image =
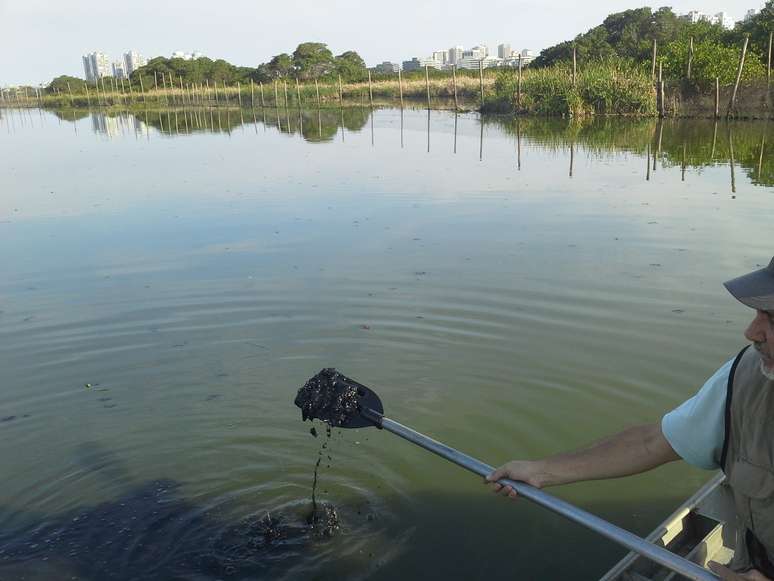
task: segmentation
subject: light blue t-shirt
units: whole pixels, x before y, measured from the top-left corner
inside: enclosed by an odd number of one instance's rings
[[[719,369],[704,385],[697,394],[664,416],[661,423],[664,436],[678,455],[690,464],[708,470],[719,469],[725,430],[725,406],[728,380],[734,357]]]

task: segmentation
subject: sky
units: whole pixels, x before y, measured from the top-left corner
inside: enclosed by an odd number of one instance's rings
[[[497,44],[510,42],[512,49],[541,49],[571,38],[600,23],[610,13],[643,6],[671,5],[678,14],[694,10],[710,13],[725,11],[740,20],[748,8],[760,9],[762,0],[677,0],[670,2],[591,0],[490,0],[480,4],[465,0],[392,0],[388,3],[348,0],[289,0],[266,2],[259,0],[130,0],[0,0],[0,86],[47,83],[60,73],[83,77],[81,55],[98,50],[117,60],[131,48],[148,57],[169,56],[175,50],[198,51],[211,58],[221,58],[240,66],[255,66],[282,52],[291,53],[300,42],[325,42],[335,54],[355,49],[370,67],[385,60],[402,61],[460,44],[466,48],[485,42],[495,54]]]

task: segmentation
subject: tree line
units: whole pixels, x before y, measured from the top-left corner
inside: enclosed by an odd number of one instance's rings
[[[729,31],[720,24],[703,20],[693,23],[688,17],[675,14],[671,8],[663,7],[654,11],[649,7],[627,10],[609,15],[601,24],[572,39],[544,49],[531,65],[538,68],[569,64],[575,49],[578,62],[610,60],[627,60],[645,67],[650,67],[654,40],[657,44],[658,58],[667,77],[681,78],[685,75],[691,39],[693,39],[692,78],[698,82],[714,80],[718,76],[723,84],[732,82],[739,60],[739,51],[745,37],[749,35],[749,45],[743,78],[748,80],[765,76],[768,57],[770,31],[774,31],[774,0],[768,0],[760,11],[738,23]]]
[[[149,89],[173,79],[176,84],[181,81],[185,84],[247,84],[251,81],[268,83],[274,80],[296,78],[302,81],[317,79],[324,81],[337,81],[340,75],[343,82],[358,82],[366,79],[368,72],[364,61],[356,51],[347,51],[335,56],[325,43],[306,42],[298,45],[292,54],[281,53],[254,68],[234,65],[222,59],[213,60],[206,57],[191,59],[157,57],[152,59],[144,66],[132,72],[130,80],[135,87],[142,86]],[[47,93],[85,92],[85,81],[77,77],[64,75],[54,79],[47,87]]]

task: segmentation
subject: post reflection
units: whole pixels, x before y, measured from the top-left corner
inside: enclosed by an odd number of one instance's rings
[[[146,108],[135,110],[111,111],[66,108],[62,110],[0,109],[0,124],[4,125],[3,134],[50,128],[49,115],[54,115],[58,124],[80,138],[85,132],[110,139],[128,137],[151,139],[152,134],[166,138],[207,133],[231,134],[240,126],[245,135],[251,123],[257,136],[261,124],[264,130],[293,135],[306,142],[324,143],[348,139],[347,134],[363,133],[376,150],[377,135],[399,130],[400,135],[380,142],[380,147],[398,146],[406,150],[407,131],[425,131],[425,151],[430,152],[434,131],[453,131],[450,153],[461,154],[475,131],[478,135],[478,159],[483,162],[484,143],[494,151],[503,140],[515,149],[515,170],[522,171],[522,155],[525,144],[555,151],[567,169],[566,177],[576,177],[575,159],[580,154],[590,162],[616,152],[642,156],[646,163],[642,176],[647,181],[657,184],[656,175],[665,168],[678,169],[680,181],[686,181],[692,169],[721,165],[729,170],[729,189],[736,194],[742,174],[754,185],[771,187],[774,183],[774,123],[713,120],[610,119],[570,120],[537,118],[487,117],[439,111],[403,109],[387,110],[367,107],[303,108],[283,107],[272,108],[240,108],[182,107],[167,109]],[[449,122],[434,123],[434,115]]]

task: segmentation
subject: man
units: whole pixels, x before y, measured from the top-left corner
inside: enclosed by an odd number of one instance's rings
[[[774,580],[774,426],[774,257],[767,267],[724,283],[729,292],[739,301],[755,310],[755,316],[744,335],[752,343],[715,373],[695,396],[665,415],[660,423],[634,427],[595,443],[585,449],[533,461],[514,461],[506,463],[486,478],[495,492],[515,498],[518,494],[511,488],[497,483],[502,477],[522,481],[538,488],[580,481],[619,477],[640,473],[680,458],[704,469],[723,469],[732,490],[737,510],[737,549],[729,568],[713,562],[709,567],[724,580]]]

